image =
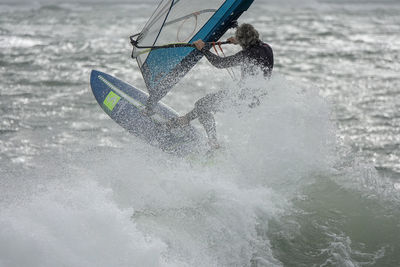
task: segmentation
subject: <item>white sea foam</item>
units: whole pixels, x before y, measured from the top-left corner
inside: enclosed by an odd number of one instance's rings
[[[100,187],[93,181],[82,181],[73,186],[69,184],[58,183],[45,185],[40,194],[29,196],[26,200],[19,203],[1,207],[0,228],[0,266],[134,266],[160,266],[160,254],[167,246],[158,240],[150,240],[137,230],[134,223],[129,219],[132,213],[131,209],[119,209],[110,198],[111,191]]]
[[[56,186],[45,183],[46,190],[17,205],[11,205],[3,208],[1,241],[4,262],[16,266],[28,263],[32,266],[52,266],[62,264],[73,266],[95,265],[100,266],[117,265],[122,266],[215,266],[250,265],[251,261],[266,265],[278,266],[282,264],[273,256],[269,238],[259,232],[268,232],[268,220],[278,216],[289,207],[294,192],[310,181],[310,174],[326,169],[330,162],[326,157],[331,134],[329,130],[329,117],[323,100],[312,90],[296,88],[278,75],[268,83],[268,94],[260,106],[251,109],[241,106],[239,112],[228,109],[226,113],[218,115],[218,132],[224,147],[212,160],[198,156],[184,160],[167,156],[139,141],[125,150],[106,148],[88,153],[81,157],[83,164],[75,161],[61,164],[69,170],[67,175],[62,173],[58,175]],[[257,88],[261,85],[257,81],[250,81]],[[71,182],[71,177],[76,177],[81,182]]]

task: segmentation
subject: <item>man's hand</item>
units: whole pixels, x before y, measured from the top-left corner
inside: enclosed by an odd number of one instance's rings
[[[202,50],[205,46],[205,44],[201,39],[199,40],[198,40],[193,43],[198,50]]]
[[[227,39],[228,42],[236,45],[237,43],[238,45],[238,42],[236,38],[235,37],[231,37]]]

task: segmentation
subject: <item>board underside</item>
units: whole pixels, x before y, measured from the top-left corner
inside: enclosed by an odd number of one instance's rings
[[[165,127],[165,122],[170,119],[179,115],[176,112],[160,101],[154,108],[156,114],[150,117],[143,115],[142,111],[148,97],[148,94],[110,75],[93,69],[91,73],[90,83],[94,96],[101,107],[113,120],[132,134],[138,137],[153,146],[155,146],[168,153],[183,156],[194,152],[201,142],[202,137],[195,128],[191,126],[170,130]]]

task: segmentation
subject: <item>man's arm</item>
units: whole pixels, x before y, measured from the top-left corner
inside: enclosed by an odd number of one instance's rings
[[[205,56],[211,64],[217,68],[228,68],[240,65],[243,61],[244,57],[243,56],[243,51],[241,51],[231,56],[225,57],[220,57],[207,50],[203,48],[201,51]]]
[[[194,42],[196,48],[204,54],[211,64],[217,68],[228,68],[240,65],[243,62],[244,58],[243,51],[239,52],[234,55],[228,57],[224,57],[224,58],[218,56],[205,49],[205,43],[201,40],[199,40]]]

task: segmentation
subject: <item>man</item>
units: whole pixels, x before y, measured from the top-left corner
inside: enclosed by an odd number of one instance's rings
[[[222,58],[205,49],[205,43],[201,40],[194,42],[197,49],[202,52],[212,65],[218,68],[228,68],[236,66],[241,66],[241,78],[251,75],[255,75],[261,71],[265,77],[270,77],[274,63],[273,52],[270,46],[262,42],[259,38],[259,34],[251,24],[242,24],[237,29],[234,37],[228,39],[231,43],[240,45],[243,50],[231,56]],[[171,120],[166,125],[171,128],[186,126],[197,117],[205,129],[209,140],[209,144],[212,149],[219,148],[216,132],[215,120],[213,114],[218,111],[222,111],[222,103],[229,95],[228,90],[221,90],[215,93],[207,95],[196,102],[194,109],[185,115]]]

